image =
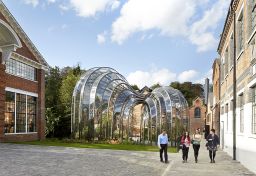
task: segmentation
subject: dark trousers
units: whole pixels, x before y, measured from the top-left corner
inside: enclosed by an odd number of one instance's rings
[[[209,150],[209,156],[211,160],[211,161],[215,159],[216,154],[216,150]]]
[[[197,145],[193,144],[194,154],[195,160],[199,159],[198,158],[199,153],[200,145]]]
[[[184,161],[187,161],[188,157],[189,147],[185,147],[185,145],[182,149],[182,153],[183,153],[182,157]]]
[[[160,150],[160,160],[163,161],[163,153],[164,151],[164,155],[165,161],[168,161],[168,156],[167,151],[168,145],[166,144],[160,144],[161,149]]]

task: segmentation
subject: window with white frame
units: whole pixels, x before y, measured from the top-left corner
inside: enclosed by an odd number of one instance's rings
[[[36,117],[37,103],[37,99],[36,97],[24,94],[7,91],[6,90],[5,105],[5,117],[4,132],[7,133],[21,133],[36,132]]]
[[[36,81],[36,68],[33,67],[18,61],[13,59],[8,59],[6,62],[6,73],[7,73],[24,78],[29,80]]]
[[[244,94],[240,94],[242,95],[239,95],[239,99],[240,113],[240,133],[243,133],[244,131]]]
[[[252,102],[252,134],[256,134],[256,86],[252,88],[253,99]]]
[[[237,47],[237,53],[238,51],[237,55],[238,54],[243,50],[244,46],[244,21],[243,14],[243,10],[242,10],[239,16],[237,24],[237,32],[238,36]]]

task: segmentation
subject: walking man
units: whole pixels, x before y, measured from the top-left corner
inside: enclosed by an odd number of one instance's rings
[[[162,132],[158,137],[158,146],[160,149],[160,161],[163,162],[164,162],[163,159],[163,151],[164,153],[165,163],[169,163],[168,160],[167,147],[168,149],[168,137],[166,133],[166,130],[162,130]]]

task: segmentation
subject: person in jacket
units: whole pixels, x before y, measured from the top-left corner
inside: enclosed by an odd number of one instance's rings
[[[192,137],[192,141],[194,152],[195,161],[197,164],[198,160],[198,156],[199,154],[200,144],[202,139],[202,135],[200,133],[198,129],[197,129],[193,135]]]
[[[182,137],[181,139],[182,149],[182,155],[183,163],[187,163],[189,149],[191,142],[191,140],[188,132],[185,132]]]
[[[168,146],[168,137],[166,131],[167,130],[162,130],[162,132],[158,137],[158,146],[160,150],[160,162],[164,162],[163,159],[163,154],[164,152],[165,163],[168,163],[168,156],[167,152]]]
[[[215,163],[216,152],[220,143],[219,138],[215,133],[215,129],[211,129],[210,133],[207,138],[207,145],[206,143],[207,148],[209,151],[210,163]]]

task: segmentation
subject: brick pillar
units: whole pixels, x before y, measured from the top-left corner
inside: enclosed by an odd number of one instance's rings
[[[4,133],[4,120],[5,104],[5,83],[6,85],[5,76],[5,65],[1,64],[1,59],[0,61],[0,141],[3,141]]]
[[[45,138],[45,71],[41,69],[39,70],[38,71],[38,91],[39,89],[38,98],[38,131],[38,136],[39,140],[44,140]]]

